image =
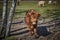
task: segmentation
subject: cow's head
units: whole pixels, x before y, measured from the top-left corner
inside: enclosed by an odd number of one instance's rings
[[[31,18],[31,22],[32,24],[36,24],[40,15],[41,14],[36,13],[32,13]]]
[[[28,10],[26,15],[29,15],[30,17],[30,21],[32,25],[36,24],[38,19],[40,15],[40,14],[35,11],[36,10],[31,9],[29,10]]]

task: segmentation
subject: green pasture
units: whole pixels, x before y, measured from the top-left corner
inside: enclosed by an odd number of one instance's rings
[[[45,7],[40,7],[38,6],[38,2],[28,2],[24,1],[26,2],[22,1],[24,2],[20,2],[20,4],[16,6],[16,8],[15,12],[16,16],[13,17],[24,17],[25,14],[27,10],[32,9],[36,10],[37,12],[41,14],[41,17],[51,18],[58,17],[59,16],[60,18],[59,14],[60,16],[60,7],[59,9],[60,6],[58,5],[54,5],[52,4],[50,5],[46,3]]]
[[[32,9],[36,10],[37,12],[41,14],[41,17],[52,18],[56,17],[54,18],[59,17],[60,17],[59,14],[60,16],[60,5],[57,4],[57,5],[50,4],[50,5],[46,3],[45,6],[46,7],[40,7],[38,6],[38,2],[36,1],[22,1],[18,4],[20,5],[16,5],[15,13],[14,14],[14,18],[18,17],[16,18],[20,17],[24,17],[27,10]],[[8,14],[11,6],[11,1],[8,5]],[[1,5],[3,4],[0,4],[0,11],[1,13],[2,6]]]

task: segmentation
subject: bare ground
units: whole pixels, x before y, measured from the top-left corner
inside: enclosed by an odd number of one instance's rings
[[[46,19],[46,23],[43,23],[43,20],[38,21],[38,29],[40,34],[41,33],[40,35],[39,38],[35,39],[34,36],[29,36],[29,34],[28,34],[28,29],[27,29],[24,21],[24,18],[14,19],[12,23],[12,26],[11,26],[11,32],[10,32],[10,36],[15,36],[16,37],[16,40],[60,40],[59,38],[60,36],[57,36],[60,35],[59,33],[60,33],[60,26],[57,25],[60,23],[60,20],[58,20],[58,22],[55,20],[55,21],[51,21],[52,20]],[[43,29],[43,33],[41,33],[41,31]],[[46,35],[46,33],[48,33],[48,35]],[[42,35],[45,34],[45,36]],[[46,33],[44,33],[45,31]],[[51,33],[50,35],[49,33]],[[57,29],[59,29],[57,30]],[[44,30],[46,30],[44,31]],[[57,26],[58,26],[58,27]],[[55,35],[55,36],[54,36]]]

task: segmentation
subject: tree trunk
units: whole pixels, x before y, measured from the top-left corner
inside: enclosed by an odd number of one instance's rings
[[[6,28],[7,24],[7,10],[8,0],[4,0],[3,3],[3,8],[2,19],[2,23],[1,32],[1,36],[4,37],[5,37]]]
[[[13,16],[15,9],[17,0],[13,0],[12,2],[12,6],[10,10],[8,19],[7,24],[6,33],[6,37],[9,36],[11,25]]]

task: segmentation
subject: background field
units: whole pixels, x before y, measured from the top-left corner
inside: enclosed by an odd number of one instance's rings
[[[60,5],[59,4],[55,5],[51,4],[50,5],[46,3],[45,6],[46,7],[39,7],[38,5],[38,1],[22,1],[19,3],[20,4],[16,6],[14,17],[20,17],[24,17],[27,10],[32,9],[36,10],[37,12],[41,14],[41,17],[47,17],[45,18],[49,17],[53,17],[51,18],[58,17],[59,17],[60,11]],[[0,15],[2,12],[2,6],[3,6],[1,2],[0,4]],[[8,12],[9,12],[11,5],[11,1],[8,6]],[[17,16],[15,16],[15,15],[16,15]]]
[[[55,18],[60,17],[59,14],[60,16],[60,8],[58,7],[60,7],[57,3],[57,5],[50,4],[52,5],[50,5],[46,3],[45,6],[46,7],[40,7],[38,6],[38,2],[36,1],[32,1],[34,2],[29,1],[25,2],[27,1],[24,1],[20,2],[20,4],[16,6],[16,8],[15,12],[16,16],[13,17],[24,17],[27,10],[32,9],[36,10],[37,12],[41,14],[41,15],[40,19],[41,17],[50,18]]]

